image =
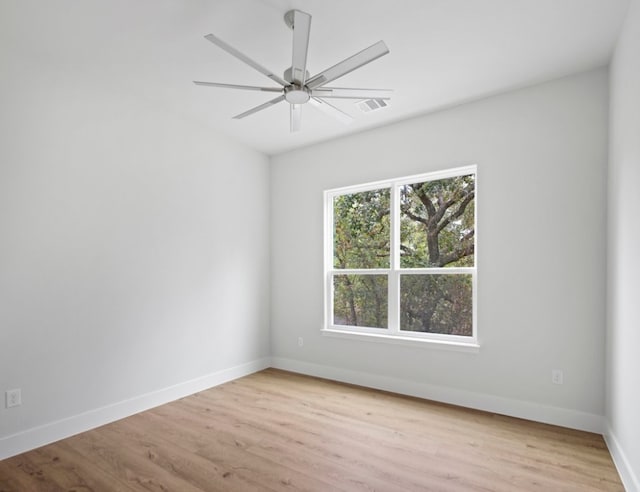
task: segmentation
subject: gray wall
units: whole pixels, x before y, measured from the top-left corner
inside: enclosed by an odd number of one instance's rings
[[[615,54],[611,69],[611,125],[609,186],[608,297],[607,370],[607,440],[629,491],[640,491],[640,327],[638,303],[640,299],[638,283],[640,278],[640,194],[638,188],[640,174],[640,1],[633,0]]]
[[[607,70],[601,69],[486,99],[360,134],[280,155],[272,158],[271,337],[275,365],[396,390],[405,390],[408,381],[427,388],[418,394],[582,428],[600,429],[604,412],[605,242],[608,86]],[[478,164],[478,326],[481,351],[476,354],[323,337],[320,330],[323,317],[323,190],[332,188],[471,164]],[[551,369],[564,370],[564,386],[551,384]],[[297,338],[304,337],[304,347],[298,347]]]
[[[0,404],[0,457],[4,437],[179,384],[269,356],[268,250],[260,245],[268,244],[268,157],[218,137],[155,104],[126,91],[77,64],[62,64],[3,45],[0,49],[2,58],[0,135],[0,390],[22,388],[23,406],[9,409]]]

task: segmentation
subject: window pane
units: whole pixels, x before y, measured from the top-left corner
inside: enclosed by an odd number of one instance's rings
[[[421,332],[468,336],[472,336],[472,274],[433,274],[431,275],[401,275],[401,323],[400,329],[406,331]]]
[[[334,275],[334,314],[333,325],[339,325],[387,328],[387,319],[388,293],[387,289],[388,281],[387,275]]]
[[[475,174],[449,178],[400,186],[401,230],[401,268],[436,267],[474,267],[475,203]]]
[[[389,214],[390,202],[390,190],[387,188],[339,196],[335,197],[333,203],[334,225],[334,267],[342,269],[349,268],[389,268],[390,220]]]

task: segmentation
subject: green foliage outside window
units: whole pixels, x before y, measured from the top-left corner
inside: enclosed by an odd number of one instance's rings
[[[472,292],[471,275],[459,274],[452,275],[442,274],[432,275],[401,275],[400,329],[404,331],[435,333],[466,336],[472,336]]]
[[[334,324],[339,325],[387,328],[388,320],[388,283],[386,275],[335,275],[334,280]]]
[[[475,212],[474,208],[475,186],[475,175],[465,175],[456,177],[400,186],[401,234],[401,268],[429,267],[474,267],[474,256]]]
[[[390,259],[390,189],[386,189],[366,191],[359,193],[337,196],[334,200],[334,267],[343,269],[374,268],[388,268]]]

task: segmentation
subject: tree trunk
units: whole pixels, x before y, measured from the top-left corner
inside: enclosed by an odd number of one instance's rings
[[[349,306],[351,318],[349,321],[352,326],[359,326],[358,324],[357,315],[355,307],[355,297],[353,289],[353,285],[350,280],[348,275],[345,275],[345,281],[347,288],[348,294],[347,299]]]
[[[437,224],[433,227],[427,226],[427,242],[429,258],[429,262],[431,266],[439,266],[440,262],[440,253],[438,239]]]

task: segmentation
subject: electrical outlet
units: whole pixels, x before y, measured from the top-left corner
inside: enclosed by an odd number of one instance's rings
[[[564,384],[563,383],[563,371],[558,369],[553,369],[552,372],[552,383],[560,385]]]
[[[15,389],[7,390],[5,394],[6,398],[6,408],[9,408],[21,405],[22,404],[21,397],[21,389]]]
[[[298,337],[298,346],[301,347],[305,344],[304,343],[303,337]]]

